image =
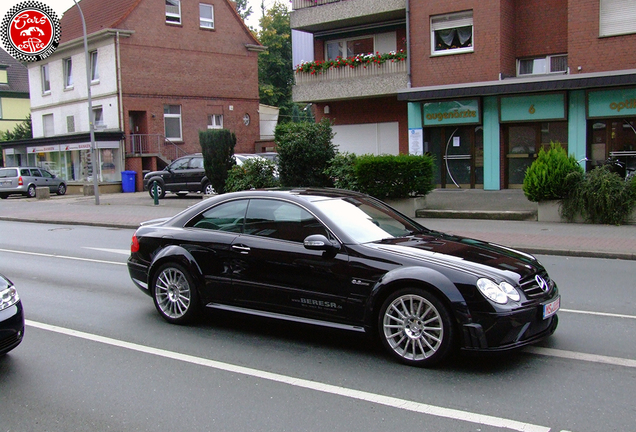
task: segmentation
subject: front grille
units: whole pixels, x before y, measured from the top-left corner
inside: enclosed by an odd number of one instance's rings
[[[524,293],[528,299],[533,299],[545,296],[547,294],[554,288],[554,284],[547,273],[548,272],[543,271],[533,275],[525,278],[520,281],[520,286]],[[538,276],[543,279],[547,285],[547,290],[542,289],[537,279],[537,275]]]

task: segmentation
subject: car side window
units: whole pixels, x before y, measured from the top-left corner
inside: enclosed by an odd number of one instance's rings
[[[248,200],[237,200],[223,203],[205,211],[194,218],[185,225],[188,227],[224,231],[238,233],[242,233],[243,224],[247,207]]]
[[[306,237],[313,234],[320,234],[328,236],[328,232],[322,224],[306,210],[292,203],[277,200],[263,199],[251,199],[249,205],[245,224],[244,233],[253,235],[297,242],[303,242]]]
[[[29,169],[21,169],[20,171],[20,175],[23,176],[29,176],[31,175]]]
[[[170,169],[175,170],[180,170],[187,169],[189,168],[189,164],[190,158],[183,158],[185,159],[178,160],[174,162],[170,165]]]
[[[45,170],[41,170],[42,176],[46,178],[53,178],[53,175],[49,172]]]
[[[38,169],[31,169],[30,171],[30,175],[34,177],[42,177],[41,173],[40,172]]]
[[[199,157],[194,157],[196,158],[192,158],[190,162],[190,168],[193,169],[203,169],[204,167],[204,165],[203,158]]]

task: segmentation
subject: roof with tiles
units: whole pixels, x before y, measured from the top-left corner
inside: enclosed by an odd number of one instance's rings
[[[28,71],[26,67],[1,48],[0,49],[0,68],[6,68],[8,77],[8,84],[0,83],[0,92],[13,92],[29,94],[29,90]]]
[[[87,34],[91,34],[104,29],[117,28],[122,21],[127,17],[142,0],[110,0],[106,3],[102,0],[80,0],[79,5],[85,18]],[[83,36],[83,28],[80,13],[77,7],[70,7],[64,14],[61,20],[61,33],[60,44],[79,38]]]

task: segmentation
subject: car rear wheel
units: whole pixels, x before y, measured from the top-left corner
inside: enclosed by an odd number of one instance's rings
[[[174,324],[184,324],[192,321],[198,316],[199,310],[198,297],[195,288],[195,284],[193,279],[184,267],[175,263],[168,263],[161,266],[156,273],[152,285],[152,292],[155,306],[163,318],[167,321]]]
[[[27,190],[27,197],[32,198],[36,197],[36,189],[35,185],[30,185]]]
[[[166,193],[160,182],[154,181],[149,184],[148,192],[149,191],[150,198],[154,198],[155,184],[156,188],[158,199],[162,199],[165,197],[165,193]]]
[[[67,189],[65,184],[61,182],[57,189],[57,192],[56,190],[57,195],[63,195],[65,194]]]
[[[388,297],[380,310],[378,325],[380,339],[383,345],[391,355],[406,364],[417,366],[431,366],[438,363],[448,356],[451,350],[454,337],[451,315],[446,307],[436,296],[425,290],[413,288],[408,288],[397,291]]]
[[[205,195],[211,195],[215,194],[215,191],[211,183],[207,182],[204,185],[203,190]]]

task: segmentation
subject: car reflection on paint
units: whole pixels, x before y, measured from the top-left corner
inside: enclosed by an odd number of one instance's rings
[[[22,306],[17,290],[11,281],[4,276],[0,274],[0,356],[4,355],[19,345],[23,339],[25,323]]]
[[[359,193],[329,189],[297,189],[240,192],[220,195],[206,200],[169,219],[143,223],[133,236],[128,268],[133,282],[153,299],[159,314],[168,322],[179,324],[193,321],[202,311],[218,309],[375,334],[392,356],[408,365],[430,366],[439,363],[459,348],[469,351],[498,351],[512,349],[533,343],[552,334],[557,327],[560,298],[557,287],[544,268],[533,256],[501,246],[429,230],[373,198]]]

